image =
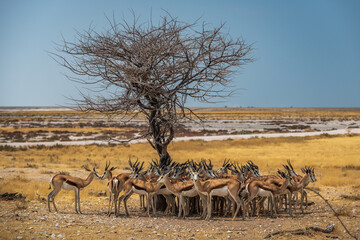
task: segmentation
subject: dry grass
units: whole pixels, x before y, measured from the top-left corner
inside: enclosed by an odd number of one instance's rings
[[[318,179],[316,186],[360,186],[359,174],[360,168],[360,136],[343,135],[345,136],[323,136],[298,138],[294,137],[289,138],[232,140],[207,142],[203,141],[173,142],[169,147],[169,152],[175,161],[182,162],[192,159],[198,161],[204,158],[211,159],[215,167],[219,167],[225,158],[242,163],[251,160],[258,164],[263,174],[274,173],[287,159],[291,160],[297,171],[301,174],[300,167],[307,165],[314,166]],[[19,191],[34,199],[36,190],[44,197],[48,192],[48,180],[55,174],[61,172],[85,178],[88,173],[81,169],[81,165],[96,166],[103,170],[106,161],[111,161],[112,165],[120,168],[115,173],[128,168],[127,161],[130,155],[134,159],[138,158],[142,161],[149,162],[158,157],[155,151],[146,143],[142,144],[107,146],[92,145],[82,146],[62,146],[58,145],[51,147],[39,146],[28,148],[17,148],[6,146],[0,146],[0,170],[15,168],[10,178],[0,178],[0,192]],[[360,109],[306,109],[290,108],[286,109],[274,108],[243,108],[229,109],[219,108],[217,109],[200,109],[196,111],[200,116],[210,119],[284,119],[311,118],[325,121],[331,119],[360,119]],[[99,113],[82,113],[74,111],[40,111],[28,112],[0,113],[0,121],[5,122],[18,121],[56,119],[76,117],[104,119],[104,115]],[[118,131],[129,131],[135,129],[109,128],[104,127],[76,128],[20,128],[2,127],[0,131],[42,131],[98,132],[107,130]],[[91,186],[91,191],[101,191],[105,189],[105,182],[95,181]],[[82,195],[87,195],[89,190],[85,189]],[[36,177],[29,175],[32,172]],[[25,176],[21,171],[26,171]]]
[[[174,161],[183,162],[189,159],[198,161],[203,158],[212,160],[215,167],[219,167],[225,158],[242,163],[251,160],[258,164],[262,173],[266,174],[275,172],[277,168],[281,168],[283,163],[290,159],[297,171],[301,173],[300,168],[309,165],[315,167],[318,181],[314,186],[356,186],[360,185],[359,171],[360,167],[360,136],[317,136],[319,137],[260,139],[214,141],[210,142],[200,141],[174,142],[168,147]],[[29,181],[30,176],[20,176],[18,172],[14,172],[14,176],[19,175],[11,180],[11,186],[7,180],[0,180],[0,192],[18,191],[23,193],[31,198],[35,198],[35,192],[38,191],[42,197],[48,193],[48,179],[59,171],[68,172],[72,175],[86,178],[87,174],[81,167],[82,165],[97,166],[102,170],[106,161],[111,161],[112,166],[117,166],[122,172],[128,165],[127,161],[130,155],[134,160],[138,158],[142,161],[148,162],[158,157],[156,153],[147,143],[121,146],[102,146],[98,145],[76,146],[65,146],[34,148],[15,151],[3,149],[0,153],[0,163],[3,168],[17,168],[29,171],[36,171],[36,175],[42,175],[46,180]],[[82,194],[87,196],[89,191],[104,191],[106,183],[95,180],[90,189],[86,188]],[[31,165],[28,161],[29,156],[33,159]],[[27,187],[24,190],[24,183]]]
[[[340,216],[353,216],[352,209],[353,211],[352,207],[348,206],[343,206],[339,207],[336,211],[337,215]]]
[[[341,195],[341,198],[346,199],[352,201],[360,201],[360,193],[355,193],[355,195],[345,195],[347,194]]]

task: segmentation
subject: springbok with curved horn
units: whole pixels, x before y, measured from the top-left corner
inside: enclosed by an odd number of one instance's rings
[[[115,196],[116,189],[114,187],[112,183],[112,179],[114,178],[112,172],[114,170],[118,168],[116,167],[112,167],[109,169],[111,163],[109,160],[109,164],[106,160],[106,165],[104,173],[102,176],[102,179],[107,179],[108,181],[107,185],[109,193],[109,207],[108,214],[110,214],[111,208],[112,196]]]
[[[113,176],[112,171],[118,168],[116,167],[111,167],[109,170],[109,168],[111,164],[110,160],[109,163],[106,161],[106,166],[104,172],[103,176],[102,174],[102,179],[106,179],[110,180]]]
[[[119,213],[118,207],[120,207],[120,201],[118,205],[118,200],[119,194],[123,189],[125,181],[129,179],[129,178],[133,178],[141,171],[143,167],[142,167],[144,163],[143,162],[139,169],[139,167],[138,167],[140,163],[137,158],[135,163],[131,163],[131,158],[129,155],[129,159],[128,162],[130,167],[131,173],[121,173],[116,176],[110,178],[107,185],[109,192],[109,202],[108,213],[109,217],[111,215],[112,203],[113,201],[115,208],[115,213],[114,211],[115,216],[118,216],[118,211]]]
[[[50,202],[52,202],[55,210],[57,213],[57,209],[55,204],[55,200],[54,200],[56,196],[61,190],[61,189],[68,190],[74,190],[75,192],[75,209],[76,213],[80,213],[81,215],[80,204],[80,190],[81,190],[86,187],[93,181],[94,177],[99,178],[97,179],[102,179],[102,176],[99,176],[96,171],[94,166],[92,172],[87,166],[83,166],[84,170],[90,171],[90,173],[86,179],[82,179],[78,177],[69,176],[69,175],[58,174],[54,176],[50,179],[50,185],[49,190],[53,185],[53,189],[48,195],[48,204],[49,212],[51,212],[50,206]]]
[[[206,207],[207,213],[206,220],[210,220],[211,216],[212,204],[212,196],[229,197],[231,201],[236,203],[236,209],[234,214],[232,220],[234,220],[240,208],[241,204],[244,210],[244,203],[239,196],[240,191],[242,184],[241,182],[235,179],[230,178],[226,179],[210,179],[203,181],[199,181],[199,173],[194,170],[196,169],[189,168],[190,172],[193,178],[195,189],[202,195],[206,196],[207,200],[207,209]],[[243,213],[243,219],[245,218]]]

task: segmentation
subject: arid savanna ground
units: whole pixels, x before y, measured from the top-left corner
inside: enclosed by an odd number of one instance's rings
[[[239,218],[232,222],[229,217],[215,216],[209,221],[200,220],[198,216],[190,216],[184,219],[158,213],[158,216],[149,218],[144,212],[140,211],[138,196],[133,195],[129,200],[131,218],[123,218],[124,209],[121,208],[122,217],[106,216],[108,197],[106,191],[106,181],[95,180],[81,192],[81,206],[84,214],[80,215],[74,213],[74,192],[61,191],[56,198],[59,213],[48,212],[46,201],[50,178],[57,173],[61,172],[84,178],[89,174],[81,166],[97,167],[100,173],[104,168],[106,161],[111,161],[111,166],[117,166],[115,174],[129,170],[127,160],[131,156],[147,163],[157,158],[156,152],[146,143],[119,145],[76,145],[76,141],[85,139],[104,140],[111,138],[126,139],[140,133],[146,126],[141,118],[127,124],[121,124],[114,119],[108,119],[100,114],[93,113],[85,114],[73,111],[18,111],[1,110],[0,115],[0,193],[21,193],[26,199],[0,200],[0,239],[99,239],[140,239],[144,238],[161,239],[262,239],[269,233],[280,230],[291,230],[313,226],[324,228],[329,224],[335,224],[335,232],[327,234],[310,231],[308,235],[294,235],[286,234],[278,235],[272,238],[314,239],[349,238],[335,216],[320,198],[309,191],[309,200],[315,203],[307,208],[304,215],[298,212],[292,218],[283,212],[277,219],[263,216],[246,218],[245,222]],[[319,191],[333,206],[351,232],[360,235],[360,135],[348,134],[331,136],[326,134],[310,137],[262,138],[216,141],[181,141],[172,143],[168,149],[174,161],[184,162],[190,159],[197,161],[210,158],[217,169],[225,159],[241,163],[251,160],[257,164],[262,174],[274,174],[289,158],[298,173],[305,165],[314,167],[318,181],[308,186]],[[360,109],[199,109],[199,115],[205,118],[205,125],[195,125],[188,122],[182,123],[177,129],[177,136],[201,136],[235,134],[318,131],[337,129],[355,129],[360,127]],[[40,145],[25,147],[8,146],[15,142],[39,142]],[[53,146],[44,146],[40,143],[54,141],[61,143]],[[61,146],[62,141],[73,141],[74,145]]]

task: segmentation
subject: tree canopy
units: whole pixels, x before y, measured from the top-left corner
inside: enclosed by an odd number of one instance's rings
[[[223,32],[224,24],[217,27],[204,23],[199,24],[198,21],[191,23],[182,22],[166,13],[157,25],[149,21],[141,24],[136,17],[131,21],[121,21],[109,20],[109,27],[107,31],[100,32],[91,27],[86,30],[76,32],[76,41],[70,42],[64,39],[57,47],[57,53],[52,53],[56,61],[73,73],[69,78],[84,85],[92,93],[82,93],[81,98],[76,100],[78,107],[84,111],[94,110],[110,114],[121,114],[128,117],[123,120],[128,121],[139,114],[144,114],[149,124],[147,133],[140,137],[147,138],[152,147],[157,150],[161,162],[165,164],[171,159],[166,148],[174,137],[174,127],[178,121],[187,117],[186,111],[193,112],[185,106],[189,97],[201,102],[217,101],[216,99],[228,96],[231,91],[230,85],[232,76],[238,67],[253,61],[252,53],[252,45],[239,38],[234,39],[228,34]]]

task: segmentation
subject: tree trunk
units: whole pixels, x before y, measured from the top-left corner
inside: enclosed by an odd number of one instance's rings
[[[171,158],[167,150],[167,147],[164,148],[163,146],[162,151],[162,152],[160,156],[159,155],[160,159],[160,165],[166,166],[170,165]]]
[[[174,136],[174,133],[173,126],[162,126],[161,117],[161,112],[158,110],[152,110],[148,119],[151,130],[153,139],[151,143],[152,147],[156,150],[159,156],[161,166],[167,166],[170,164],[171,158],[167,150],[167,146],[172,140]]]

